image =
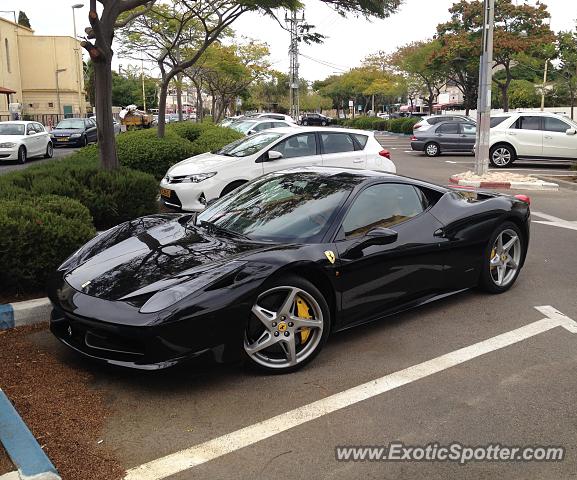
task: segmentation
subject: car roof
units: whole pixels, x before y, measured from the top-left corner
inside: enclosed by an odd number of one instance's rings
[[[0,122],[0,124],[12,124],[25,125],[29,123],[39,123],[41,122],[33,121],[21,121],[15,120],[13,121],[4,121]]]
[[[276,132],[285,134],[296,133],[319,132],[347,133],[361,134],[366,135],[373,135],[372,131],[356,129],[352,129],[335,127],[320,127],[298,126],[290,127],[280,127],[268,129],[265,131],[270,132]]]

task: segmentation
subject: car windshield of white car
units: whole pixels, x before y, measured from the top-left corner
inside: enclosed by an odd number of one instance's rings
[[[0,135],[24,135],[24,125],[22,124],[0,124]]]
[[[202,226],[205,222],[219,228],[257,241],[282,242],[305,241],[324,234],[341,205],[358,183],[357,178],[340,176],[336,178],[315,173],[297,172],[299,173],[270,174],[245,186],[234,194],[225,197],[209,207],[197,217],[196,224]]]
[[[84,124],[84,120],[82,119],[66,119],[61,121],[60,121],[55,128],[58,129],[83,129],[85,125]]]
[[[258,152],[273,142],[282,137],[282,134],[276,133],[262,133],[238,140],[230,144],[215,152],[214,153],[221,155],[237,157],[244,157],[252,155]]]

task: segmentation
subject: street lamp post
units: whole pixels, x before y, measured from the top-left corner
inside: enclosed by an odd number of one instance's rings
[[[58,111],[58,115],[60,115],[62,111],[61,106],[60,92],[59,83],[59,74],[67,70],[64,68],[62,69],[56,69],[55,73],[56,77],[56,85],[57,99]]]
[[[76,56],[76,61],[79,62],[76,67],[77,73],[77,79],[76,77],[78,94],[79,110],[81,116],[83,112],[82,105],[81,78],[80,66],[82,62],[80,50],[77,44],[74,49]],[[75,10],[85,6],[82,4],[75,4],[71,6],[72,10],[73,18],[73,27],[75,45],[77,42],[77,35],[75,14]]]
[[[479,86],[477,120],[477,143],[475,163],[475,173],[478,175],[485,175],[488,171],[490,147],[490,122],[492,91],[493,46],[494,28],[495,0],[484,0],[484,14],[483,35],[482,54],[480,63]]]

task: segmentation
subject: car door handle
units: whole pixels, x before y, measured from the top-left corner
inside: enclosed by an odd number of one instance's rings
[[[514,136],[518,135],[516,133],[512,132],[508,132],[508,135]]]
[[[354,160],[353,158],[353,163],[362,163],[363,161],[363,159],[361,158],[355,158]]]
[[[553,137],[551,136],[546,136],[543,138],[548,139],[553,139]]]

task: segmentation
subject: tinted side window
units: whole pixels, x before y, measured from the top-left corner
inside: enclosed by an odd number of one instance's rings
[[[301,134],[293,136],[285,140],[280,142],[271,149],[280,152],[283,156],[283,158],[291,158],[315,155],[317,151],[316,140],[316,135],[313,133],[309,133],[305,134]]]
[[[262,122],[254,127],[252,130],[256,132],[262,131],[263,130],[268,129],[272,127],[272,122]]]
[[[459,127],[457,123],[445,123],[447,124],[440,125],[437,129],[436,133],[449,134],[458,134],[459,130]]]
[[[438,117],[436,118],[432,118],[426,121],[430,124],[433,125],[435,125],[444,121],[447,121],[443,118]]]
[[[490,129],[499,125],[509,118],[510,117],[492,117],[490,120]]]
[[[540,117],[532,116],[521,116],[514,124],[513,128],[517,129],[530,130],[541,130],[541,121]]]
[[[543,120],[545,120],[545,131],[565,133],[570,128],[570,125],[556,118],[551,118],[547,117]]]
[[[321,133],[321,139],[325,155],[326,154],[345,152],[351,152],[355,150],[354,143],[352,139],[348,134],[342,133]]]
[[[380,184],[369,187],[360,193],[353,203],[344,220],[342,225],[346,238],[352,238],[364,235],[374,228],[381,227],[388,228],[418,215],[427,208],[427,200],[421,191],[410,185],[396,184]]]
[[[44,133],[45,131],[44,127],[40,124],[38,123],[34,123],[36,124],[33,124],[35,129],[37,133]]]

